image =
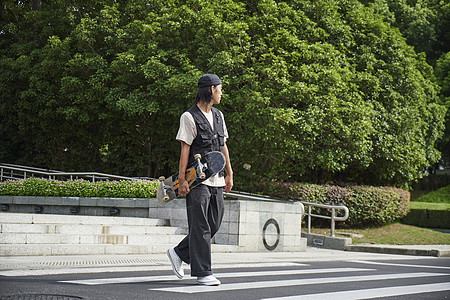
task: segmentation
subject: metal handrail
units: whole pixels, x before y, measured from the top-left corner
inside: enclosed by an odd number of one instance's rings
[[[233,191],[228,192],[230,193],[224,193],[225,196],[228,196],[232,198],[241,198],[258,201],[274,202],[278,202],[282,201],[286,202],[287,201],[283,200],[274,199],[269,196],[261,195],[257,195],[249,193],[243,192]]]
[[[138,178],[128,177],[95,172],[52,172],[40,171],[35,169],[23,168],[0,165],[0,181],[3,181],[4,178],[9,179],[18,179],[18,177],[9,176],[5,175],[4,169],[5,170],[24,172],[21,178],[25,179],[31,177],[35,176],[27,176],[36,174],[48,177],[50,179],[54,179],[58,176],[70,176],[70,180],[73,180],[74,177],[85,177],[89,178],[94,182],[99,179],[109,179],[132,180],[139,180]]]
[[[303,204],[308,206],[308,213],[305,214],[308,216],[308,233],[311,233],[311,217],[317,217],[331,220],[331,236],[334,237],[335,235],[335,221],[344,221],[348,219],[349,215],[349,211],[347,207],[343,205],[331,205],[299,201]],[[312,206],[322,208],[331,209],[331,216],[327,216],[314,214],[311,213],[311,208]],[[340,217],[336,216],[336,209],[340,210],[344,210],[344,216]]]
[[[293,202],[299,202],[303,204],[308,206],[308,212],[302,214],[308,216],[308,233],[311,233],[311,217],[317,217],[331,220],[331,236],[334,237],[335,235],[335,221],[344,221],[348,219],[349,215],[349,211],[347,207],[343,205],[331,205],[315,203],[303,201],[291,200],[287,200]],[[259,195],[257,196],[253,194],[248,193],[238,192],[233,191],[225,194],[232,197],[243,198],[260,201],[284,201],[280,200],[273,199],[267,196]],[[331,216],[320,215],[311,213],[311,206],[322,208],[331,209]],[[336,216],[336,210],[344,210],[344,216]]]
[[[0,167],[13,167],[18,168],[27,169],[31,171],[32,170],[48,172],[50,172],[59,173],[63,171],[61,171],[48,169],[33,167],[20,165],[7,163],[0,163]]]
[[[4,164],[0,164],[0,181],[3,181],[3,178],[12,179],[19,179],[11,176],[6,176],[4,173],[4,169],[21,172],[25,173],[21,176],[25,179],[27,178],[27,172],[33,175],[37,174],[46,176],[50,179],[54,179],[58,176],[70,176],[70,180],[73,180],[73,177],[90,177],[94,183],[96,179],[107,179],[136,180],[140,180],[140,178],[127,177],[95,172],[65,172],[49,170],[50,171],[40,171],[44,169],[19,166],[21,167],[16,167],[10,164]],[[308,212],[302,214],[308,216],[308,233],[311,233],[311,217],[317,217],[331,220],[331,236],[335,236],[335,221],[346,221],[349,215],[349,211],[347,207],[343,205],[331,205],[308,202],[305,201],[287,200],[291,202],[298,202],[308,206]],[[274,202],[285,201],[272,198],[269,196],[252,194],[243,192],[232,191],[224,194],[230,197],[234,197],[260,201]],[[322,208],[331,209],[331,216],[320,215],[311,213],[311,206]],[[336,210],[344,210],[344,216],[340,217],[336,216]],[[152,180],[157,180],[153,178],[146,178]]]

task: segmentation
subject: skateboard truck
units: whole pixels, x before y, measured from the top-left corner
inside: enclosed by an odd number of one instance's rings
[[[196,171],[198,176],[200,179],[204,179],[206,177],[206,173],[205,175],[204,170],[206,166],[206,164],[204,164],[200,161],[201,159],[201,154],[195,154],[194,157],[195,160],[196,158],[198,165]]]
[[[168,201],[169,199],[169,195],[167,193],[167,189],[169,188],[164,182],[166,178],[164,176],[160,176],[162,177],[159,177],[159,180],[163,186],[163,192],[164,194],[163,199],[164,201]]]

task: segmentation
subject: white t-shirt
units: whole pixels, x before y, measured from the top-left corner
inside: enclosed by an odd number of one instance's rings
[[[197,135],[197,130],[193,116],[188,112],[186,112],[181,115],[180,120],[180,126],[176,138],[178,141],[182,141],[191,146]],[[225,187],[225,181],[224,177],[220,177],[217,173],[216,175],[203,182],[203,184],[214,187]],[[206,113],[201,110],[209,122],[213,129],[213,115],[212,111]],[[225,137],[225,143],[228,136],[228,134],[224,118],[222,112],[220,112],[223,122],[224,131]]]

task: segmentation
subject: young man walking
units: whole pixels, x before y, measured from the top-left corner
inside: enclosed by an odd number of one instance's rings
[[[179,129],[176,139],[181,142],[181,152],[179,166],[179,192],[181,196],[186,195],[186,202],[189,233],[176,247],[166,251],[175,273],[180,280],[184,276],[183,261],[191,266],[191,276],[197,277],[197,283],[203,285],[220,285],[220,281],[213,276],[211,265],[211,239],[220,228],[224,212],[224,204],[223,191],[229,192],[233,185],[233,174],[226,142],[228,134],[222,112],[212,106],[220,103],[222,92],[222,82],[216,74],[204,74],[198,81],[198,91],[195,105],[181,115]],[[227,177],[223,171],[207,180],[202,184],[191,190],[184,176],[188,163],[194,161],[194,155],[198,153],[203,155],[211,151],[219,151],[224,154],[226,161],[225,169]]]

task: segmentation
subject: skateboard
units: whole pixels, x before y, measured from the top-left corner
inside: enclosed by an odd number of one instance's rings
[[[194,155],[195,160],[187,166],[185,178],[191,190],[206,180],[223,170],[225,166],[225,157],[221,152],[213,151],[205,154],[203,157],[199,154]],[[178,192],[179,182],[178,178],[179,174],[178,172],[167,178],[163,177],[159,177],[160,183],[157,192],[157,196],[158,202],[162,205],[173,200],[179,196]]]

